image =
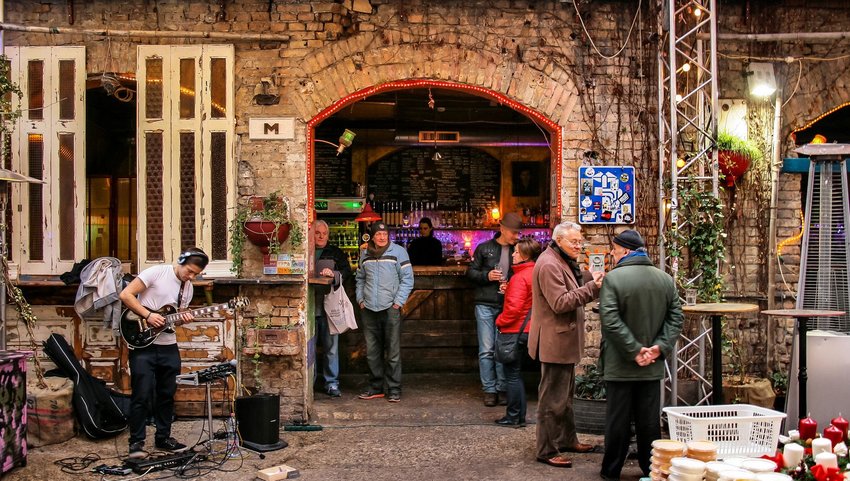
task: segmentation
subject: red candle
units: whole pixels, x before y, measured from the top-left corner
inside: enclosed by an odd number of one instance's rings
[[[817,433],[817,422],[809,416],[805,418],[801,418],[799,422],[798,429],[800,433],[800,438],[804,441],[808,439],[812,439],[816,437]]]
[[[847,439],[848,432],[848,428],[850,428],[850,421],[842,417],[841,413],[839,413],[838,417],[832,419],[831,422],[834,426],[842,430],[844,439]]]
[[[829,439],[832,443],[833,448],[839,443],[843,442],[844,438],[844,434],[842,430],[834,425],[830,424],[823,432],[823,437]]]

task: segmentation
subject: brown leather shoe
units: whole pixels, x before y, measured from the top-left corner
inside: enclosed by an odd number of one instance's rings
[[[565,468],[572,468],[572,461],[563,455],[561,454],[548,458],[537,458],[537,461],[554,467]]]
[[[593,451],[595,447],[592,445],[579,443],[571,447],[564,449],[568,452],[579,453],[589,453]]]
[[[485,392],[484,395],[484,405],[488,407],[492,407],[496,406],[498,401],[496,393],[489,393]]]

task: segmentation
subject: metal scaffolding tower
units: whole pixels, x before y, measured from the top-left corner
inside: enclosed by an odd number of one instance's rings
[[[684,227],[688,219],[680,219],[678,212],[681,187],[687,184],[689,188],[710,189],[714,196],[718,196],[717,125],[716,118],[718,105],[716,41],[717,37],[716,0],[658,0],[658,77],[659,191],[658,197],[659,225],[659,258],[661,267],[676,279],[679,269],[678,258],[667,254],[679,248],[669,233]],[[697,405],[711,400],[711,383],[705,376],[706,339],[710,340],[710,330],[701,325],[691,339],[683,338],[676,355],[669,362],[665,394],[670,393],[670,404],[678,404],[677,376],[680,372],[700,381]]]

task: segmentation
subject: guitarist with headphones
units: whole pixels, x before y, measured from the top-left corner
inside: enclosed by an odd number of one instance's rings
[[[146,458],[145,443],[146,420],[152,406],[156,426],[155,445],[157,449],[173,452],[185,451],[188,447],[171,437],[171,428],[174,412],[174,397],[177,388],[176,377],[180,372],[181,362],[176,336],[172,329],[165,329],[148,347],[130,350],[129,357],[132,390],[129,419],[129,458]],[[163,327],[167,319],[157,311],[169,305],[176,306],[178,310],[185,310],[193,297],[193,286],[191,281],[202,272],[209,262],[208,256],[198,247],[190,247],[180,254],[176,264],[153,266],[143,271],[121,292],[120,297],[125,306],[151,327]],[[182,313],[180,320],[184,323],[193,321],[192,313]]]

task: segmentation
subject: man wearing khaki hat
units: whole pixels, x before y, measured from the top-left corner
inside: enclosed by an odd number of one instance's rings
[[[512,212],[506,214],[500,223],[500,232],[493,238],[477,246],[466,275],[476,284],[474,309],[477,325],[480,376],[484,393],[484,405],[490,407],[495,406],[500,402],[498,393],[502,393],[502,402],[507,402],[505,379],[501,364],[494,359],[496,332],[495,320],[502,311],[504,296],[500,291],[500,284],[510,278],[513,249],[519,239],[519,233],[522,226],[521,216]]]

